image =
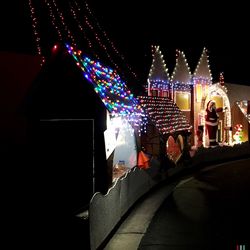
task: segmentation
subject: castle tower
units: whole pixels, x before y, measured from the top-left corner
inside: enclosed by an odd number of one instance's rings
[[[209,89],[212,84],[212,77],[209,64],[208,53],[206,48],[204,48],[201,55],[193,75],[193,110],[192,110],[194,129],[194,135],[197,135],[198,131],[202,131],[204,137],[204,133],[205,129],[204,127],[205,121],[205,99],[208,95]],[[197,140],[195,140],[195,145],[197,142]]]
[[[170,79],[166,65],[161,52],[159,48],[159,46],[152,46],[152,53],[153,59],[148,78],[147,83],[147,90],[148,96],[169,97],[169,90],[170,92],[169,85]]]
[[[184,52],[180,51],[181,50],[176,50],[176,64],[173,73],[171,77],[172,97],[172,98],[177,105],[181,110],[190,111],[191,101],[191,92],[192,78],[189,66],[188,65]]]

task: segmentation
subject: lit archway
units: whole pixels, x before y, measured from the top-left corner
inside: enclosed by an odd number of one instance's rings
[[[225,141],[230,144],[232,143],[232,131],[230,130],[231,126],[231,108],[229,99],[227,94],[227,90],[225,86],[223,86],[219,83],[215,84],[213,84],[208,88],[206,97],[203,100],[201,104],[201,109],[203,116],[203,124],[201,125],[205,125],[205,112],[207,103],[211,100],[211,99],[217,101],[219,104],[221,101],[221,107],[224,108],[224,141]],[[203,137],[203,141],[205,144],[206,140],[206,133],[204,133]]]

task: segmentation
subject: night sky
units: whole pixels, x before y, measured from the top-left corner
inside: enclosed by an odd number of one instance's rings
[[[226,82],[250,85],[249,70],[250,65],[249,60],[250,53],[249,48],[250,40],[248,32],[249,30],[250,17],[246,3],[227,3],[226,5],[207,2],[192,3],[192,1],[186,1],[182,3],[178,1],[173,2],[156,0],[152,1],[137,1],[133,0],[119,1],[109,0],[111,1],[89,0],[88,2],[91,9],[103,30],[107,32],[109,38],[116,46],[120,53],[124,55],[127,63],[138,76],[141,82],[146,81],[147,76],[152,62],[151,51],[151,45],[160,45],[161,50],[170,73],[172,73],[175,63],[175,50],[180,49],[184,51],[191,70],[193,72],[198,61],[204,46],[208,49],[211,69],[214,81],[217,81],[220,72],[224,72],[224,77]],[[0,50],[5,51],[14,51],[22,53],[35,54],[35,45],[32,36],[32,31],[28,1],[8,1],[8,6],[0,8],[3,12],[1,16],[1,27],[2,33]],[[39,15],[43,15],[44,8],[38,8]],[[52,32],[48,32],[47,35],[48,42],[50,36]]]

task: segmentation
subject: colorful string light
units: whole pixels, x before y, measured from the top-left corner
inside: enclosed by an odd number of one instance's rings
[[[69,54],[72,55],[78,67],[80,67],[83,72],[84,77],[93,85],[95,92],[99,95],[106,107],[113,116],[119,116],[126,117],[129,122],[136,128],[140,128],[140,131],[145,131],[147,120],[145,113],[140,103],[127,88],[126,84],[122,80],[115,70],[103,66],[100,62],[92,60],[88,56],[83,56],[81,51],[76,51],[73,47],[66,44],[67,49]]]

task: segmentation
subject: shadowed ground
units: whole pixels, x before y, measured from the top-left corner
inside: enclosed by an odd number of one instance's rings
[[[250,220],[250,159],[237,161],[216,167],[212,167],[202,170],[194,176],[179,183],[171,195],[167,197],[149,225],[149,227],[140,244],[139,249],[143,250],[148,249],[161,249],[174,250],[185,249],[196,250],[236,249],[236,244],[243,245],[248,249],[250,241],[250,232],[249,228]]]

